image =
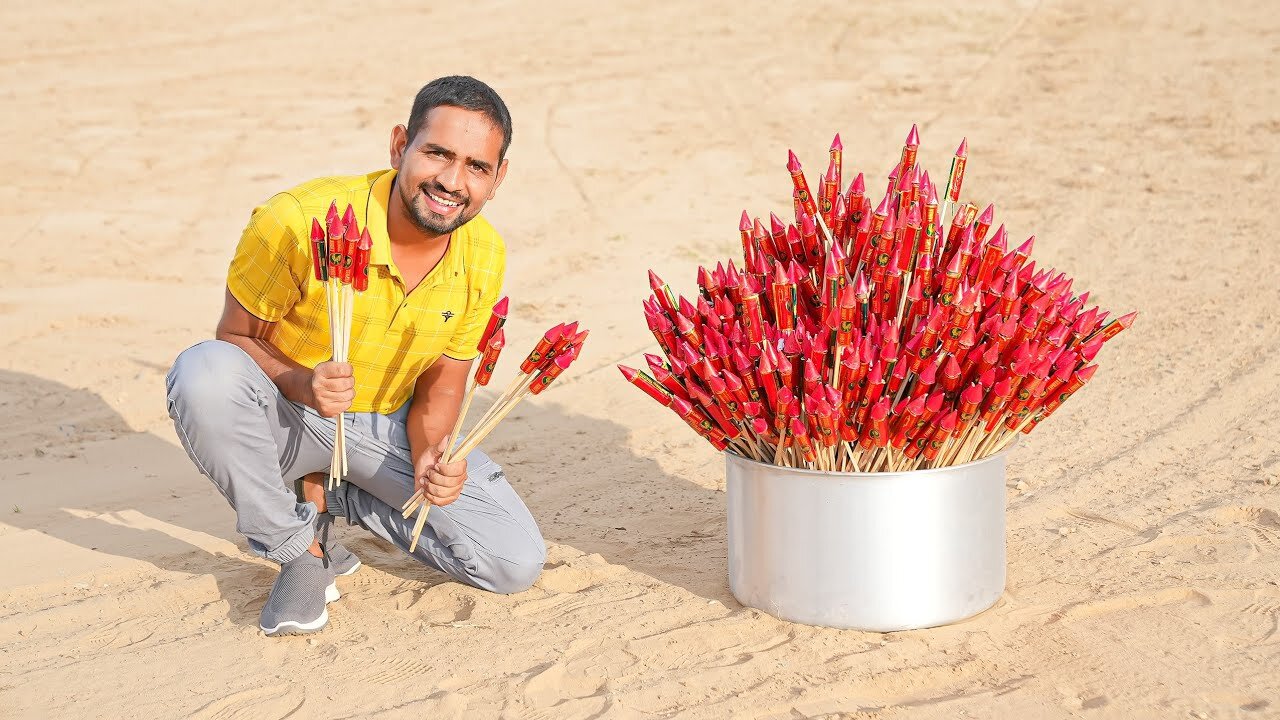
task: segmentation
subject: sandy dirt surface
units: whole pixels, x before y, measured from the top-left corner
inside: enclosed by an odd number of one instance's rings
[[[413,3],[195,3],[162,12],[155,3],[105,2],[79,8],[61,0],[0,11],[5,261],[0,287],[0,568],[0,716],[26,718],[643,718],[1280,717],[1280,368],[1274,190],[1280,183],[1280,23],[1270,2],[1225,3],[980,0],[972,3],[809,3],[477,2],[417,10]],[[654,347],[639,313],[649,266],[688,293],[696,265],[734,252],[738,213],[789,209],[785,151],[792,146],[817,174],[833,132],[843,133],[847,168],[883,176],[913,120],[922,127],[922,161],[940,175],[961,135],[971,142],[967,197],[993,202],[1014,237],[1038,236],[1036,259],[1068,270],[1108,308],[1142,311],[1138,326],[1107,347],[1097,379],[1013,453],[1009,474],[1008,590],[994,609],[957,626],[884,635],[792,625],[737,604],[727,589],[723,462],[675,417],[625,385],[613,366]],[[419,568],[353,527],[340,532],[368,567],[341,582],[329,629],[311,638],[265,639],[256,622],[276,570],[248,553],[227,504],[187,461],[165,414],[162,377],[178,351],[212,333],[229,255],[253,204],[306,178],[384,168],[389,132],[427,79],[460,71],[486,79],[506,97],[516,121],[509,179],[486,213],[508,239],[512,345],[525,346],[547,325],[576,316],[594,333],[572,377],[518,412],[489,443],[534,512],[550,545],[547,569],[533,590],[509,597],[483,593]]]

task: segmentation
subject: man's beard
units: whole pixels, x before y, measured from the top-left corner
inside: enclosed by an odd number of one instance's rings
[[[410,220],[421,230],[426,233],[441,235],[449,234],[469,221],[474,218],[475,213],[467,214],[470,207],[469,199],[463,200],[456,218],[451,221],[442,216],[417,203],[416,200],[420,198],[425,202],[426,188],[418,187],[418,191],[424,196],[412,196],[406,197],[402,189],[402,200]],[[454,200],[450,193],[444,192],[437,188],[432,188],[432,194]]]

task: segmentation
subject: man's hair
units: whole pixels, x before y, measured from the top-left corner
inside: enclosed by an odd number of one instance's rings
[[[503,131],[503,141],[499,157],[500,161],[504,158],[512,137],[512,124],[508,108],[496,91],[482,81],[470,76],[447,76],[432,81],[420,89],[415,98],[407,125],[407,132],[410,142],[425,123],[428,112],[435,107],[452,106],[482,113]]]

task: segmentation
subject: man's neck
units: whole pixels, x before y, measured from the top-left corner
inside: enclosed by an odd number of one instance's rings
[[[423,231],[411,218],[397,187],[392,187],[387,216],[387,231],[391,246],[397,250],[414,254],[436,252],[449,241],[450,233],[438,234]]]
[[[387,228],[392,260],[399,272],[407,293],[412,292],[422,281],[442,260],[448,248],[450,234],[426,233],[411,220],[398,192],[394,190],[388,211]]]

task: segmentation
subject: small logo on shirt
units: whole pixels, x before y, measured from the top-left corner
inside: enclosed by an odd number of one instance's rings
[[[450,310],[446,310],[441,312],[442,317],[446,322],[456,315]]]

